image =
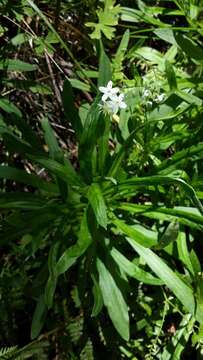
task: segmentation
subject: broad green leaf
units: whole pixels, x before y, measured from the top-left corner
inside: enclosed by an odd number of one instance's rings
[[[108,220],[107,215],[107,211],[105,202],[101,189],[100,185],[96,183],[93,183],[89,188],[88,195],[88,199],[93,210],[97,221],[99,225],[106,229],[107,227]]]
[[[135,262],[130,261],[115,248],[112,248],[110,253],[113,258],[118,265],[127,275],[136,279],[141,282],[151,285],[163,285],[163,281],[155,277],[148,272],[143,270],[143,269],[134,263]]]
[[[153,122],[164,121],[170,120],[176,118],[180,115],[186,112],[190,108],[191,104],[185,103],[179,104],[181,105],[175,108],[174,109],[173,98],[168,98],[164,103],[158,106],[150,112],[148,118],[149,122]]]
[[[128,307],[125,301],[121,291],[118,287],[114,279],[102,261],[97,257],[97,267],[99,275],[99,283],[102,293],[104,303],[107,308],[110,317],[112,321],[115,328],[123,339],[127,341],[129,340],[129,322]]]
[[[173,45],[174,44],[176,44],[176,42],[173,31],[172,29],[159,28],[153,31],[153,33],[159,37],[161,39]]]
[[[164,61],[163,58],[162,54],[158,51],[150,47],[142,47],[135,50],[135,55],[149,61],[153,64],[159,64],[163,62]]]

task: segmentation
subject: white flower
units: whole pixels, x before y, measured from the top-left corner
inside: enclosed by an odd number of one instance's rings
[[[99,104],[100,110],[101,108],[103,112],[111,115],[116,116],[116,115],[120,109],[125,109],[127,106],[125,102],[123,101],[124,99],[124,94],[118,94],[120,91],[118,87],[114,87],[113,89],[113,85],[112,81],[109,81],[106,87],[99,87],[100,92],[104,93],[103,94],[102,98],[102,102],[103,103]]]
[[[109,81],[106,87],[101,86],[100,88],[99,86],[100,93],[101,91],[104,95],[102,97],[102,101],[105,102],[109,97],[110,99],[114,96],[119,92],[119,88],[115,87],[116,88],[113,88],[113,84],[112,81]]]
[[[151,96],[151,94],[150,90],[145,90],[143,93],[142,97],[145,98]]]
[[[147,101],[146,104],[147,106],[152,107],[153,103],[152,101]]]
[[[118,114],[116,113],[120,110],[118,109],[125,109],[127,106],[125,102],[123,101],[124,97],[124,94],[119,94],[121,95],[116,95],[110,99],[112,100],[108,102],[108,106],[110,107],[111,111],[114,114]]]
[[[156,103],[157,102],[158,103],[163,101],[165,97],[165,94],[163,93],[159,95],[155,98]]]

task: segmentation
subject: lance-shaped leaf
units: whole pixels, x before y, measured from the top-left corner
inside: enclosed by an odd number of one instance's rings
[[[98,224],[106,229],[108,220],[107,217],[106,206],[102,192],[100,187],[99,184],[95,183],[93,183],[90,187],[88,193],[88,198],[97,220]]]
[[[85,212],[82,219],[82,220],[78,237],[78,241],[77,243],[66,250],[59,259],[56,265],[56,269],[57,273],[58,276],[63,273],[67,271],[87,249],[91,243],[92,242],[92,238],[88,227],[88,221],[86,211]]]
[[[115,248],[112,248],[111,253],[111,255],[121,269],[129,276],[134,278],[143,283],[153,285],[163,285],[163,281],[155,277],[151,274],[149,272],[145,271],[133,262],[130,261],[122,254]]]
[[[191,314],[196,316],[196,318],[199,322],[203,322],[203,312],[200,307],[198,303],[195,303],[194,294],[193,289],[186,284],[160,257],[151,250],[142,246],[132,239],[130,238],[125,238],[132,247],[145,261],[148,265],[155,273],[160,279],[162,279],[165,284],[174,294]]]
[[[125,301],[121,291],[118,287],[114,279],[111,274],[100,259],[97,259],[97,267],[99,274],[99,283],[102,293],[104,303],[107,308],[110,317],[113,323],[115,328],[123,339],[127,341],[129,340],[129,322],[128,307]]]

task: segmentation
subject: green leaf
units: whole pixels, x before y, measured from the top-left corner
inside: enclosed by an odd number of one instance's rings
[[[75,132],[77,137],[79,138],[81,134],[83,129],[80,117],[79,116],[78,111],[74,103],[74,95],[72,90],[72,86],[69,80],[65,80],[64,84],[63,91],[62,95],[63,103],[64,110],[68,120],[70,121],[73,128]]]
[[[195,251],[194,250],[193,248],[190,253],[190,257],[193,268],[196,276],[200,273],[201,273],[202,269],[201,271],[201,265],[197,255]]]
[[[186,238],[186,234],[184,232],[180,232],[178,237],[177,242],[178,256],[179,258],[190,272],[191,274],[195,275],[195,274],[192,263],[190,257],[189,251],[188,250]]]
[[[3,209],[28,209],[30,210],[39,209],[46,206],[46,200],[33,194],[22,192],[12,192],[6,193],[0,192],[0,208]]]
[[[202,104],[202,100],[196,96],[187,92],[179,90],[177,90],[176,89],[175,94],[178,96],[182,99],[189,104],[193,104],[199,106],[203,105]]]
[[[4,60],[0,60],[0,70],[15,71],[23,72],[32,71],[36,70],[38,67],[37,65],[30,64],[17,59],[6,59]]]
[[[144,271],[144,270],[134,263],[130,261],[115,248],[112,248],[110,253],[113,258],[118,265],[127,275],[136,279],[140,282],[151,285],[163,285],[163,281],[155,277],[148,272]]]
[[[91,275],[94,285],[92,290],[94,299],[94,303],[91,316],[94,317],[96,317],[100,312],[103,306],[103,300],[101,290],[97,281],[94,275]]]
[[[114,58],[113,61],[112,65],[113,71],[113,78],[116,80],[122,80],[123,76],[122,70],[122,65],[125,58],[125,53],[127,49],[130,37],[130,33],[128,29],[127,29],[123,35],[121,41]]]
[[[32,36],[31,36],[26,33],[20,33],[18,34],[11,39],[11,41],[12,45],[17,46],[24,44],[24,43],[30,41],[28,40],[32,39]]]
[[[157,237],[157,233],[148,230],[142,226],[138,224],[134,225],[127,225],[124,221],[120,220],[115,216],[111,214],[111,221],[117,228],[120,231],[124,234],[132,238],[140,244],[144,246],[145,247],[151,247],[156,245],[158,241]]]
[[[118,5],[114,6],[115,2],[115,0],[106,0],[105,3],[104,9],[100,9],[96,11],[97,17],[98,17],[99,23],[97,23],[89,22],[85,24],[88,27],[92,27],[95,29],[94,30],[90,36],[93,39],[101,39],[102,35],[102,33],[110,40],[113,38],[115,30],[114,26],[117,25],[118,21],[118,15],[120,10],[120,6]]]
[[[203,49],[196,43],[185,35],[180,33],[176,33],[175,35],[175,39],[177,43],[182,50],[184,52],[191,58],[201,63],[202,63],[203,59]]]
[[[195,313],[195,303],[193,294],[193,290],[180,279],[176,273],[172,271],[166,263],[157,255],[151,250],[142,246],[135,241],[129,238],[126,238],[129,243],[132,247],[145,261],[148,265],[155,273],[175,295],[181,302],[190,313],[194,315]]]
[[[29,155],[29,158],[36,162],[40,164],[52,173],[68,183],[69,184],[75,186],[81,186],[82,182],[80,178],[70,163],[67,158],[64,160],[64,164],[60,164],[59,162],[52,159],[50,159],[42,157],[33,156]]]
[[[150,7],[144,6],[142,10],[141,11],[133,8],[133,9],[126,7],[121,7],[121,19],[124,21],[128,22],[132,22],[139,23],[144,21],[148,24],[151,24],[156,25],[162,27],[169,27],[158,19],[155,19],[150,12]]]
[[[91,206],[93,210],[98,223],[100,225],[104,228],[105,228],[106,230],[108,221],[107,216],[107,211],[106,206],[102,192],[99,184],[95,183],[93,183],[90,187],[88,193],[88,198]]]
[[[140,205],[122,202],[116,207],[123,210],[128,211],[132,214],[142,215],[142,216],[162,221],[173,222],[179,222],[197,229],[202,230],[203,222],[203,218],[199,212],[196,208],[188,207],[178,207],[170,208],[160,207],[156,207],[152,205]]]
[[[4,110],[4,111],[8,113],[12,113],[20,117],[22,117],[22,113],[21,112],[15,105],[8,100],[9,99],[0,98],[0,108]]]
[[[123,339],[127,341],[129,340],[129,322],[128,307],[123,297],[121,290],[117,286],[114,279],[110,273],[101,260],[97,258],[97,267],[99,274],[99,283],[102,293],[104,303],[107,308],[110,317],[113,323],[115,328]]]
[[[159,28],[153,31],[153,33],[159,37],[161,39],[173,45],[177,43],[176,42],[173,31],[172,29]]]
[[[135,55],[149,61],[153,64],[159,64],[163,62],[163,57],[161,53],[155,49],[145,46],[147,47],[142,47],[135,50]]]
[[[167,227],[164,233],[159,240],[158,244],[156,248],[158,249],[162,249],[169,245],[171,243],[176,241],[178,237],[179,231],[179,226],[178,222],[171,222]]]
[[[51,127],[47,118],[43,118],[41,122],[42,123],[42,127],[44,131],[45,139],[49,149],[50,157],[55,160],[58,161],[63,164],[64,162],[64,156],[62,151],[58,144],[56,137]],[[57,180],[61,194],[63,199],[66,200],[67,196],[67,184],[61,179],[57,177]],[[70,163],[68,163],[70,169],[74,171]]]
[[[62,157],[63,160],[63,158],[62,151],[58,144],[56,137],[49,123],[48,119],[44,117],[41,121],[41,124],[44,131],[45,140],[48,147],[51,158],[56,160]]]
[[[200,142],[196,145],[192,145],[194,146],[187,147],[182,150],[176,152],[170,159],[166,159],[162,161],[162,162],[157,168],[158,172],[164,174],[165,171],[166,173],[172,170],[176,170],[178,164],[182,164],[181,161],[185,162],[184,161],[189,159],[192,160],[194,156],[196,156],[199,154],[203,153],[203,142]]]
[[[106,86],[109,80],[110,81],[112,77],[111,67],[111,64],[109,59],[104,50],[102,43],[100,43],[100,52],[101,50],[99,65],[98,85],[98,89],[101,86]]]
[[[47,313],[47,307],[45,304],[43,295],[41,295],[37,303],[34,314],[32,319],[31,330],[31,339],[35,339],[40,333],[44,325]]]
[[[58,193],[57,186],[54,184],[50,182],[50,183],[44,180],[43,180],[38,176],[32,174],[28,174],[26,171],[17,169],[7,166],[0,165],[0,178],[12,180],[32,186],[48,192]]]
[[[203,213],[203,209],[202,205],[197,196],[193,188],[193,187],[188,184],[183,180],[182,179],[170,176],[153,176],[149,177],[145,177],[141,178],[132,177],[131,179],[127,180],[124,182],[119,184],[116,189],[118,194],[124,190],[128,191],[132,188],[138,186],[143,186],[141,187],[153,185],[155,186],[174,185],[181,186],[184,190],[193,203],[199,210],[202,215]]]
[[[100,176],[104,176],[106,173],[106,163],[108,158],[109,152],[109,137],[111,125],[111,120],[109,115],[107,115],[101,114],[100,120],[104,122],[104,130],[101,134],[100,138],[98,140],[98,171]]]
[[[57,277],[58,277],[56,265],[57,265],[57,255],[59,246],[59,242],[58,242],[51,246],[49,253],[48,262],[49,276],[45,289],[45,294],[44,296],[45,302],[48,308],[52,308],[51,307],[53,303],[53,298],[55,291],[57,283]]]
[[[58,276],[63,273],[67,271],[88,248],[92,242],[92,238],[88,227],[88,221],[86,211],[85,212],[82,219],[82,220],[78,237],[78,242],[74,245],[67,249],[61,256],[58,261],[56,265],[56,271]]]
[[[169,85],[171,91],[172,90],[177,89],[176,75],[175,74],[172,64],[168,61],[166,59],[165,64],[165,69]]]
[[[84,82],[77,79],[69,79],[69,81],[73,88],[78,89],[82,91],[88,92],[92,90],[91,89],[90,85]],[[67,79],[66,81],[68,81]]]

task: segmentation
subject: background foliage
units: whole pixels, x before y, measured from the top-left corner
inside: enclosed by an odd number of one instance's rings
[[[0,38],[1,43],[0,68],[1,75],[0,116],[0,185],[0,232],[1,252],[0,281],[1,296],[0,313],[0,340],[1,346],[0,359],[99,359],[105,356],[110,359],[202,359],[202,341],[203,306],[202,293],[202,246],[201,241],[203,222],[203,182],[202,163],[203,149],[202,100],[203,90],[202,71],[203,59],[202,38],[203,28],[202,17],[203,1],[106,1],[18,1],[2,0],[0,7],[1,15]],[[106,85],[110,79],[123,90],[127,107],[117,116],[106,115],[98,109],[102,98],[97,87]]]

